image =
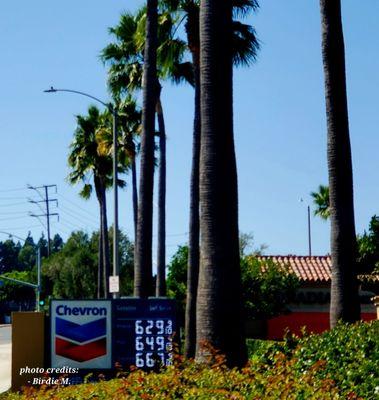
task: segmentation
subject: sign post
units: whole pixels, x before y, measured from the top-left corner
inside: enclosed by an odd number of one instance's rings
[[[109,276],[109,292],[112,293],[119,293],[119,276],[117,275],[115,276]]]

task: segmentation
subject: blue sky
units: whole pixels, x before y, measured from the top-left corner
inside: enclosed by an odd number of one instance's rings
[[[86,98],[68,94],[46,95],[42,91],[51,85],[84,91],[107,100],[106,71],[98,57],[100,51],[109,41],[107,28],[117,23],[121,11],[134,9],[144,2],[137,0],[68,0],[64,2],[12,0],[3,2],[0,18],[1,52],[0,76],[1,80],[0,113],[1,156],[0,161],[0,229],[25,237],[29,229],[37,237],[44,228],[36,220],[28,215],[28,211],[38,212],[37,206],[27,203],[27,197],[38,199],[38,194],[25,189],[26,185],[58,184],[58,194],[51,193],[59,202],[60,222],[52,222],[52,234],[59,232],[64,238],[73,229],[83,228],[90,232],[98,226],[98,207],[95,199],[85,202],[77,195],[79,188],[66,184],[68,147],[75,127],[75,114],[85,113],[89,103]],[[291,0],[285,1],[262,1],[260,11],[248,20],[256,27],[262,46],[257,63],[251,69],[240,69],[235,71],[235,133],[239,178],[240,230],[254,233],[256,244],[268,244],[267,254],[307,254],[306,204],[311,201],[309,193],[327,180],[326,157],[326,129],[320,42],[320,27],[318,1]],[[373,214],[379,214],[379,186],[377,182],[379,137],[377,131],[379,121],[377,89],[379,85],[379,57],[377,49],[379,3],[374,0],[343,0],[343,11],[346,45],[350,122],[354,169],[356,220],[357,232],[363,232]],[[166,84],[163,90],[163,102],[166,114],[168,141],[167,231],[168,257],[175,252],[177,245],[185,242],[188,229],[188,210],[193,102],[193,89],[184,86],[176,87]],[[312,217],[313,254],[329,253],[329,225]],[[132,236],[131,193],[129,189],[120,194],[120,225]],[[112,222],[112,194],[108,193],[109,222]]]

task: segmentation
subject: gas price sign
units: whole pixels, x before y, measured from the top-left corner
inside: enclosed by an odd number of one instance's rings
[[[114,363],[118,362],[123,366],[127,366],[134,365],[140,368],[148,369],[153,367],[157,362],[162,365],[167,366],[172,364],[173,336],[176,331],[176,316],[175,301],[168,299],[161,299],[157,298],[147,299],[141,299],[131,298],[129,299],[119,299],[113,300],[113,353]]]

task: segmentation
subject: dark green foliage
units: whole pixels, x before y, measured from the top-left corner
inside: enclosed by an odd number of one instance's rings
[[[113,399],[152,399],[161,400],[180,399],[223,400],[227,399],[242,400],[248,399],[261,400],[318,400],[348,399],[353,400],[374,400],[378,398],[379,384],[378,380],[379,340],[379,322],[351,325],[339,325],[333,331],[320,335],[314,335],[301,339],[289,337],[286,342],[278,343],[261,341],[248,343],[249,350],[254,351],[247,366],[241,370],[225,368],[224,359],[216,351],[212,351],[213,362],[210,367],[188,361],[183,363],[178,356],[174,365],[157,373],[149,373],[139,370],[122,373],[122,378],[97,383],[73,386],[63,388],[59,386],[49,390],[27,389],[23,395],[12,393],[0,395],[1,400],[34,399],[55,399],[68,400],[96,398],[100,400]]]
[[[272,260],[261,261],[253,256],[246,256],[241,258],[242,286],[243,302],[247,318],[258,319],[272,318],[288,311],[287,305],[294,296],[296,291],[299,286],[299,279],[292,273],[287,270],[277,266]]]
[[[11,301],[20,302],[27,301],[35,299],[35,292],[33,288],[22,285],[5,280],[3,280],[4,285],[0,287],[0,301]],[[25,282],[33,283],[37,283],[37,280],[35,271],[19,271],[15,270],[4,274],[4,276],[15,279]]]
[[[0,273],[10,272],[10,271],[19,269],[18,255],[19,255],[21,249],[21,245],[18,241],[16,244],[13,240],[9,239],[3,242],[0,242]]]
[[[329,187],[324,185],[319,185],[318,191],[316,192],[311,192],[311,194],[315,208],[314,215],[319,217],[324,220],[328,220],[330,217],[330,208],[329,191]]]
[[[63,240],[59,234],[55,234],[52,240],[51,247],[51,252],[54,253],[58,252],[59,251],[63,248],[64,243]]]
[[[254,319],[270,318],[281,314],[287,311],[287,306],[299,285],[299,279],[293,274],[289,273],[286,269],[280,268],[270,260],[263,262],[252,256],[241,256],[241,262],[242,284],[242,294],[246,317]],[[187,271],[188,250],[188,246],[179,246],[168,267],[168,276],[167,281],[168,295],[176,299],[181,310],[185,308]]]
[[[187,269],[188,257],[188,246],[179,246],[177,251],[172,258],[168,268],[167,282],[167,286],[168,296],[176,299],[180,311],[184,312],[185,307],[186,295]]]
[[[119,250],[120,254],[119,258],[120,276],[120,296],[132,296],[133,292],[134,270],[134,243],[130,241],[126,234],[119,230]],[[109,233],[110,247],[113,248],[113,227],[110,227]],[[111,259],[111,265],[113,269],[113,253]]]
[[[357,323],[353,325],[339,323],[337,327],[320,335],[310,335],[301,339],[289,335],[284,342],[269,346],[266,352],[261,355],[267,364],[272,364],[279,353],[285,354],[288,359],[293,361],[294,375],[300,377],[313,368],[315,364],[320,362],[324,363],[324,367],[318,371],[316,375],[317,379],[333,379],[342,393],[342,398],[349,398],[349,393],[354,393],[363,399],[375,399],[379,392],[379,321],[375,321],[368,323]]]
[[[66,244],[64,246],[61,252],[51,256],[43,265],[43,273],[53,282],[53,297],[60,298],[77,299],[94,298],[96,294],[97,254],[96,248],[94,249],[88,235],[80,231],[72,233]]]
[[[357,241],[359,256],[358,255],[359,271],[361,273],[369,273],[373,272],[379,273],[379,217],[375,215],[371,218],[369,226],[369,230],[362,235],[357,237]]]
[[[52,282],[52,296],[59,298],[96,298],[96,293],[97,277],[99,232],[94,232],[90,237],[85,233],[81,231],[77,231],[72,233],[68,240],[63,246],[61,251],[53,255],[43,263],[43,274]],[[121,295],[131,295],[133,284],[133,263],[134,245],[130,241],[126,235],[120,232],[119,237],[120,259],[120,281]],[[112,246],[113,234],[113,228],[109,229],[109,245]]]

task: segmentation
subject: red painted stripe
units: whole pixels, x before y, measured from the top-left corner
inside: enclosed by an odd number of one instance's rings
[[[268,320],[268,330],[267,339],[282,339],[287,328],[293,333],[300,335],[302,326],[306,326],[308,332],[321,333],[329,329],[329,312],[294,312],[288,315],[284,315]],[[368,321],[376,319],[376,313],[361,313],[361,320]]]
[[[75,361],[81,362],[88,361],[106,354],[106,338],[101,339],[84,345],[78,345],[69,341],[64,340],[59,338],[55,338],[55,344],[56,354]]]

